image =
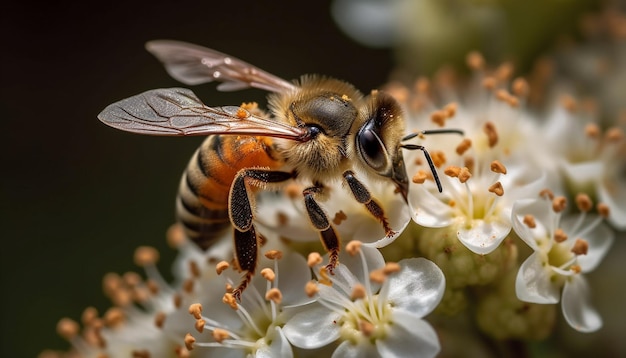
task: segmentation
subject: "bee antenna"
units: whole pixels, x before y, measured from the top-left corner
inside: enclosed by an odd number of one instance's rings
[[[402,141],[404,141],[412,139],[418,136],[434,134],[455,134],[464,135],[463,131],[459,129],[432,129],[430,130],[425,130],[409,134],[402,138]]]
[[[408,150],[422,150],[428,163],[430,169],[433,175],[433,177],[436,183],[438,190],[440,193],[443,191],[441,183],[439,178],[434,164],[430,155],[424,146],[412,144],[404,144],[399,147],[404,148]]]

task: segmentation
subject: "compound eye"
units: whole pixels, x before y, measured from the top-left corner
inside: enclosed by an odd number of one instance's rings
[[[360,154],[367,164],[375,170],[381,173],[387,166],[387,152],[378,134],[374,129],[371,121],[360,130],[357,137],[357,141]]]

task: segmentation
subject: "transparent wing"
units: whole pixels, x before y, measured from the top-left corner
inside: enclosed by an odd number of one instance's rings
[[[289,82],[264,71],[252,65],[223,53],[207,48],[188,43],[169,40],[156,40],[145,43],[146,49],[158,58],[164,65],[168,73],[177,80],[188,85],[195,85],[215,81],[223,82],[216,89],[223,91],[232,91],[250,87],[262,89],[272,92],[285,92],[295,90],[296,86]]]
[[[171,88],[169,89],[154,89],[109,105],[97,116],[101,121],[112,127],[130,132],[153,135],[176,136],[187,136],[217,134],[237,134],[270,136],[302,141],[306,140],[307,130],[284,124],[276,121],[255,116],[248,111],[238,106],[208,107],[203,104],[191,90],[182,88]]]

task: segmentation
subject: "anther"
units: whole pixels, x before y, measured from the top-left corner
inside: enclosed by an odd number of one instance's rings
[[[578,193],[575,198],[576,204],[578,208],[581,212],[586,212],[590,211],[593,207],[593,203],[588,195],[583,193]]]
[[[525,215],[523,219],[523,223],[527,225],[531,229],[536,227],[536,222],[534,216],[528,214],[526,215]]]
[[[190,357],[190,353],[188,349],[185,347],[181,346],[177,346],[174,351],[176,355],[177,358],[188,358]]]
[[[187,240],[185,236],[183,228],[180,224],[176,223],[176,224],[171,225],[168,229],[166,233],[166,240],[169,246],[173,248],[177,248],[183,245]]]
[[[226,339],[228,339],[230,336],[228,332],[228,331],[219,328],[215,328],[212,333],[212,335],[216,342],[221,343]]]
[[[496,79],[492,77],[485,77],[482,82],[482,86],[488,90],[493,90],[496,86]]]
[[[190,278],[188,279],[187,279],[183,282],[182,287],[183,291],[188,294],[192,292],[195,285],[195,283],[194,279]]]
[[[305,288],[305,292],[308,297],[312,297],[319,292],[319,288],[316,282],[314,281],[310,281],[306,283]]]
[[[445,121],[447,118],[447,113],[443,111],[440,110],[433,112],[430,117],[431,121],[441,127],[445,126]]]
[[[527,96],[529,91],[529,87],[528,82],[524,79],[520,77],[518,77],[513,81],[512,86],[512,90],[515,95],[519,97],[525,97]]]
[[[460,156],[464,154],[471,146],[471,140],[468,138],[466,138],[461,141],[461,142],[456,148],[456,153]]]
[[[189,263],[189,267],[191,275],[195,278],[196,278],[200,277],[201,273],[199,266],[196,261],[190,260]]]
[[[604,218],[608,218],[610,214],[610,210],[609,206],[604,203],[599,203],[596,205],[596,209],[598,213],[598,214]]]
[[[575,255],[585,255],[588,253],[589,245],[587,241],[583,239],[579,238],[577,238],[571,250]]]
[[[443,111],[445,111],[447,118],[448,119],[453,118],[456,113],[458,108],[458,104],[455,102],[450,102],[452,103],[448,103],[443,109]]]
[[[508,81],[513,73],[514,68],[511,62],[504,62],[496,69],[496,73],[495,75],[498,80],[502,82],[507,81]]]
[[[333,220],[332,220],[335,225],[339,225],[344,221],[347,219],[347,215],[341,210],[337,212],[336,212],[334,217]]]
[[[269,268],[265,268],[261,270],[261,276],[267,280],[267,281],[272,282],[275,280],[275,276],[276,276],[273,270]]]
[[[541,190],[539,193],[539,197],[546,198],[552,200],[556,197],[555,196],[553,192],[549,189],[546,188],[546,189]]]
[[[485,62],[484,58],[480,52],[476,51],[472,51],[467,55],[466,60],[467,65],[471,70],[476,71],[482,70],[484,68]]]
[[[266,292],[265,299],[269,301],[270,300],[279,305],[282,301],[282,295],[281,291],[277,288],[272,288]]]
[[[355,284],[352,290],[351,295],[350,297],[352,301],[359,299],[362,299],[366,297],[366,291],[365,287],[361,284]]]
[[[154,323],[157,328],[163,328],[165,321],[167,316],[166,316],[165,312],[161,311],[155,315]]]
[[[504,192],[504,190],[502,184],[498,181],[489,187],[488,191],[497,195],[498,196],[503,196]]]
[[[370,280],[376,283],[381,284],[384,282],[387,276],[384,271],[383,269],[378,269],[370,272],[369,276]]]
[[[610,142],[618,142],[622,141],[624,137],[624,133],[621,129],[616,127],[612,127],[607,130],[605,136],[606,140]]]
[[[418,170],[418,171],[412,178],[412,182],[416,184],[423,184],[428,177],[429,177],[427,172],[424,170]]]
[[[582,270],[583,269],[579,266],[581,265],[572,265],[570,268],[570,270],[577,274],[579,274]]]
[[[182,304],[182,297],[179,293],[175,293],[172,298],[173,302],[175,308],[180,308]]]
[[[116,327],[120,325],[124,322],[125,317],[123,312],[120,308],[114,307],[108,309],[105,313],[103,317],[105,325],[109,327]]]
[[[560,243],[565,241],[568,239],[568,235],[560,228],[557,228],[554,233],[554,238],[555,242]]]
[[[375,327],[371,322],[362,320],[360,321],[359,322],[359,328],[361,332],[362,332],[364,336],[369,337],[374,333],[375,329]]]
[[[307,261],[307,265],[312,268],[313,267],[322,263],[323,260],[320,254],[316,252],[311,252],[308,256]]]
[[[357,240],[351,240],[346,246],[346,252],[347,252],[352,256],[354,256],[359,253],[361,248],[362,242],[361,242]]]
[[[588,123],[585,127],[584,131],[586,136],[590,138],[597,139],[600,135],[600,129],[598,125],[594,123]]]
[[[153,279],[149,279],[146,281],[146,285],[150,292],[154,295],[158,294],[159,292],[159,287],[158,283],[154,280]]]
[[[566,208],[567,202],[566,198],[562,196],[558,196],[553,199],[552,204],[552,208],[554,212],[558,213],[562,211]]]
[[[444,174],[445,174],[451,177],[458,177],[461,171],[461,168],[457,166],[450,166],[446,168],[445,167]]]
[[[124,283],[128,286],[132,288],[136,287],[142,280],[140,276],[135,272],[127,272],[123,274],[122,279]]]
[[[199,303],[194,303],[189,306],[188,311],[195,319],[201,319],[202,315],[202,305]]]
[[[489,147],[493,148],[497,143],[498,141],[498,134],[495,126],[493,122],[488,121],[484,124],[483,129],[484,133],[487,135]]]
[[[269,250],[265,253],[265,257],[271,260],[279,260],[281,259],[283,255],[282,251],[278,250]]]
[[[135,264],[141,267],[149,266],[150,265],[154,265],[159,259],[159,253],[155,248],[147,246],[141,246],[136,249],[134,256],[134,260]]]
[[[216,273],[219,275],[225,270],[229,268],[230,264],[229,263],[225,261],[222,261],[217,264],[216,265]]]
[[[72,339],[78,334],[79,330],[79,326],[77,322],[71,319],[67,318],[63,318],[57,323],[57,327],[56,329],[58,334],[62,337],[68,341]]]
[[[415,87],[415,91],[419,94],[424,95],[428,93],[430,89],[430,80],[424,77],[421,77],[416,80],[414,87]]]
[[[399,272],[401,268],[399,264],[395,262],[387,262],[384,267],[383,270],[384,274],[389,275],[393,273]]]
[[[201,319],[197,319],[194,325],[195,329],[200,333],[202,333],[204,329],[206,322],[205,320]]]
[[[83,312],[81,316],[81,321],[83,325],[88,326],[92,324],[92,322],[98,318],[98,312],[96,308],[94,307],[87,307]]]
[[[446,163],[446,159],[445,154],[443,151],[434,151],[430,153],[433,163],[437,168],[439,168],[444,164]]]
[[[238,308],[237,302],[236,299],[232,293],[225,293],[222,299],[222,302],[230,306],[233,310],[237,310]]]
[[[193,350],[194,347],[193,346],[196,340],[195,339],[191,334],[187,333],[184,338],[184,341],[186,349],[190,351]]]
[[[459,173],[458,178],[461,183],[465,183],[466,182],[470,179],[472,175],[468,168],[466,167],[462,167],[464,168],[461,168]]]
[[[491,171],[500,174],[507,174],[507,170],[505,166],[499,161],[497,160],[495,160],[491,162],[490,167]]]
[[[572,97],[568,95],[563,95],[561,98],[561,104],[567,111],[572,112],[576,112],[578,107],[576,100]]]

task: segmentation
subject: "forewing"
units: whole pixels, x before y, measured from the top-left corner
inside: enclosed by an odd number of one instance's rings
[[[223,82],[216,89],[223,91],[232,91],[250,87],[262,89],[272,92],[285,92],[295,90],[295,85],[260,69],[250,64],[223,53],[207,48],[183,42],[167,40],[156,40],[146,43],[146,49],[158,58],[164,65],[169,74],[180,82],[190,85],[195,85],[215,81]]]
[[[199,100],[191,90],[182,88],[172,88],[168,89],[154,89],[109,105],[97,116],[101,121],[112,127],[126,131],[143,134],[171,136],[184,136],[220,134],[260,135],[285,138],[295,140],[305,140],[306,133],[304,129],[288,125],[272,120],[255,116],[245,109],[237,106],[207,107]]]

